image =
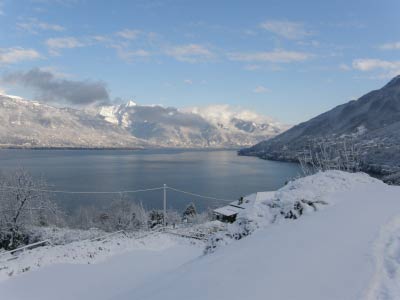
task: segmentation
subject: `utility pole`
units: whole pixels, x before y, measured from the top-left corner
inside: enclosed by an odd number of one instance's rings
[[[166,200],[167,202],[166,196],[166,192],[167,186],[165,183],[163,187],[164,191],[163,206],[163,223],[165,229],[166,226]]]

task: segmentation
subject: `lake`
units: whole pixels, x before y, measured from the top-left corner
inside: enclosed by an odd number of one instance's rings
[[[196,150],[141,150],[137,151],[107,150],[17,150],[5,149],[0,151],[0,172],[8,172],[20,167],[29,171],[33,176],[44,176],[51,190],[84,191],[93,191],[100,192],[143,189],[160,187],[164,184],[179,189],[212,197],[235,200],[242,196],[259,191],[275,190],[283,186],[286,181],[294,177],[300,173],[299,165],[293,163],[269,161],[263,160],[253,157],[238,156],[234,150],[218,150],[214,151]],[[51,194],[67,210],[74,210],[80,205],[103,205],[120,196],[117,194]],[[226,201],[205,199],[169,190],[167,192],[168,207],[182,211],[190,202],[194,202],[199,211],[224,205]],[[163,190],[126,194],[127,198],[140,202],[147,208],[162,208]]]

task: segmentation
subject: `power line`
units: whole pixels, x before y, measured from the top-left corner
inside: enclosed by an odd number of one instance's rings
[[[115,194],[134,193],[151,191],[160,190],[164,188],[162,187],[153,188],[145,189],[132,190],[116,191],[71,191],[59,190],[37,189],[19,187],[5,186],[0,186],[0,190],[8,189],[15,190],[31,191],[42,192],[52,193],[67,194]]]
[[[189,192],[182,190],[174,188],[167,186],[168,189],[178,192],[202,198],[214,200],[220,201],[231,202],[236,201],[236,200],[220,198],[211,197]]]
[[[0,186],[0,191],[15,190],[32,191],[36,192],[40,192],[60,194],[116,194],[135,193],[153,191],[167,189],[173,190],[173,191],[193,196],[205,199],[220,201],[225,202],[232,202],[237,200],[230,199],[220,198],[209,196],[199,194],[186,191],[179,189],[174,188],[169,186],[144,189],[131,190],[115,191],[77,191],[57,190],[41,189],[29,188],[9,186]]]

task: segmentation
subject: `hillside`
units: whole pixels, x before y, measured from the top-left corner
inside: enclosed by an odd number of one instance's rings
[[[249,148],[240,151],[240,155],[252,155],[267,159],[282,160],[297,160],[298,156],[305,150],[312,141],[323,140],[332,143],[337,143],[345,139],[350,140],[357,145],[361,152],[365,163],[364,170],[384,175],[400,172],[400,76],[397,76],[381,89],[370,92],[358,99],[336,107],[329,111],[317,116],[306,122],[297,125],[272,139],[261,142]]]
[[[383,299],[392,300],[400,298],[399,267],[400,203],[398,199],[399,187],[389,186],[362,173],[353,174],[337,171],[331,171],[295,180],[277,191],[267,193],[255,203],[254,208],[241,214],[241,219],[228,228],[228,232],[238,232],[244,219],[249,221],[253,230],[252,234],[239,240],[232,239],[220,244],[211,254],[201,255],[201,245],[166,233],[159,233],[141,240],[129,239],[125,237],[115,238],[107,242],[76,242],[71,244],[33,249],[22,254],[20,258],[3,263],[2,274],[14,272],[13,277],[0,276],[0,293],[8,300],[39,299],[82,299],[89,300],[134,299],[153,300],[162,298],[167,300],[192,299],[267,299],[292,300]],[[316,210],[311,206],[295,219],[279,214],[279,210],[293,209],[296,202],[304,199],[321,203]],[[29,266],[36,270],[30,272]],[[277,212],[280,217],[274,217]]]

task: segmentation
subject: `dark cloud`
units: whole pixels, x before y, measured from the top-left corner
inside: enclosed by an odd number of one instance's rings
[[[78,81],[60,78],[51,72],[42,70],[38,68],[35,68],[26,72],[17,72],[6,74],[1,80],[6,83],[19,85],[31,89],[36,92],[41,101],[70,104],[75,105],[87,105],[95,103],[102,104],[106,104],[110,102],[110,98],[104,82],[98,81]]]

